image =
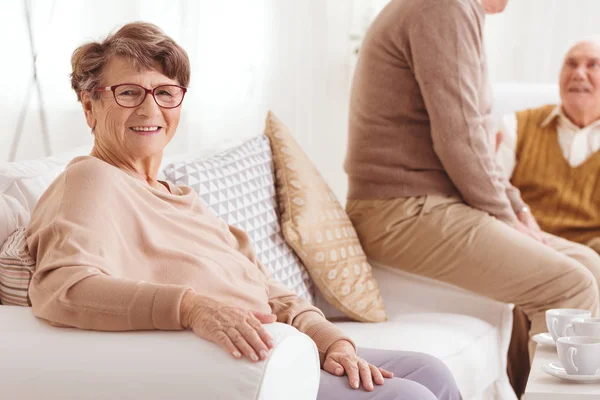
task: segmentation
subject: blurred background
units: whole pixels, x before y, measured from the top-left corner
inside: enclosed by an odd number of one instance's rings
[[[182,121],[177,135],[168,149],[168,154],[195,152],[225,141],[236,141],[262,133],[267,110],[271,109],[285,122],[340,198],[345,195],[346,181],[338,178],[345,153],[349,91],[353,69],[362,38],[371,21],[388,1],[383,0],[16,0],[0,1],[2,51],[0,98],[0,161],[32,159],[62,152],[77,146],[91,144],[92,138],[69,82],[70,57],[74,49],[85,41],[101,39],[127,22],[141,20],[157,24],[187,50],[192,63],[192,79],[182,112]],[[564,52],[571,43],[586,36],[596,35],[600,29],[600,0],[510,0],[505,13],[487,18],[485,37],[492,82],[526,82],[555,83]]]

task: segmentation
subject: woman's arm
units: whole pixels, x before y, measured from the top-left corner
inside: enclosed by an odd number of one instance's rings
[[[237,243],[237,249],[267,275],[268,282],[269,304],[273,312],[277,317],[278,322],[285,323],[293,326],[313,339],[317,346],[322,364],[328,349],[334,343],[343,339],[354,345],[353,341],[331,322],[327,321],[322,312],[306,300],[297,296],[294,292],[274,280],[264,266],[257,260],[255,252],[246,233],[235,227],[229,225],[229,230],[235,238]]]
[[[86,240],[80,232],[76,234],[71,230],[62,230],[52,225],[34,232],[30,239],[36,250],[37,266],[29,290],[34,315],[55,325],[70,326],[85,329],[111,331],[158,329],[171,330],[182,329],[179,317],[179,306],[184,293],[189,288],[182,286],[158,284],[131,280],[110,276],[95,265],[94,261],[100,262],[95,255],[87,254],[82,241]]]
[[[94,164],[83,162],[71,167],[55,181],[40,200],[32,216],[27,232],[29,249],[36,262],[36,269],[29,290],[34,315],[55,325],[76,327],[86,329],[115,331],[153,329],[173,330],[182,328],[179,317],[180,301],[188,287],[184,286],[158,284],[121,278],[118,255],[127,245],[119,236],[120,222],[117,217],[111,219],[112,205],[116,202],[110,189],[115,183],[112,178],[94,169]]]

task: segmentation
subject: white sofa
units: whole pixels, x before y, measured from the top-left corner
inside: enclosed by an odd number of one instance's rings
[[[0,398],[11,399],[154,399],[177,398],[244,399],[274,400],[279,399],[315,399],[319,380],[318,358],[313,341],[289,326],[275,324],[269,327],[278,344],[268,360],[257,364],[233,360],[214,345],[201,340],[189,332],[147,332],[103,333],[50,327],[35,319],[28,308],[0,306]],[[516,399],[506,376],[506,357],[512,325],[512,306],[487,299],[448,285],[374,264],[374,272],[385,300],[389,322],[377,324],[338,322],[338,326],[355,339],[358,346],[426,352],[442,359],[453,372],[465,400]],[[77,149],[70,153],[40,161],[0,165],[0,243],[16,225],[26,225],[31,210],[44,189],[74,155],[85,153],[87,149]],[[498,100],[496,117],[516,109],[557,101],[555,88],[535,85],[499,85],[494,88]],[[317,304],[330,317],[340,315],[318,296]],[[182,157],[198,157],[193,154]]]

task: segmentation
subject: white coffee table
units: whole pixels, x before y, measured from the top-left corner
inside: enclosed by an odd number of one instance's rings
[[[574,383],[563,381],[547,374],[542,370],[542,366],[559,360],[554,346],[538,345],[535,354],[533,363],[524,396],[524,400],[596,400],[600,399],[600,383]]]

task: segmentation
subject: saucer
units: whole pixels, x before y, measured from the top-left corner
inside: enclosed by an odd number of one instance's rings
[[[600,382],[600,373],[593,375],[571,375],[567,373],[560,362],[553,362],[542,366],[542,370],[548,374],[560,379],[571,382],[587,383],[591,383]]]
[[[544,333],[537,334],[532,337],[532,338],[537,344],[544,345],[554,346],[555,347],[556,345],[550,333],[546,332]]]

